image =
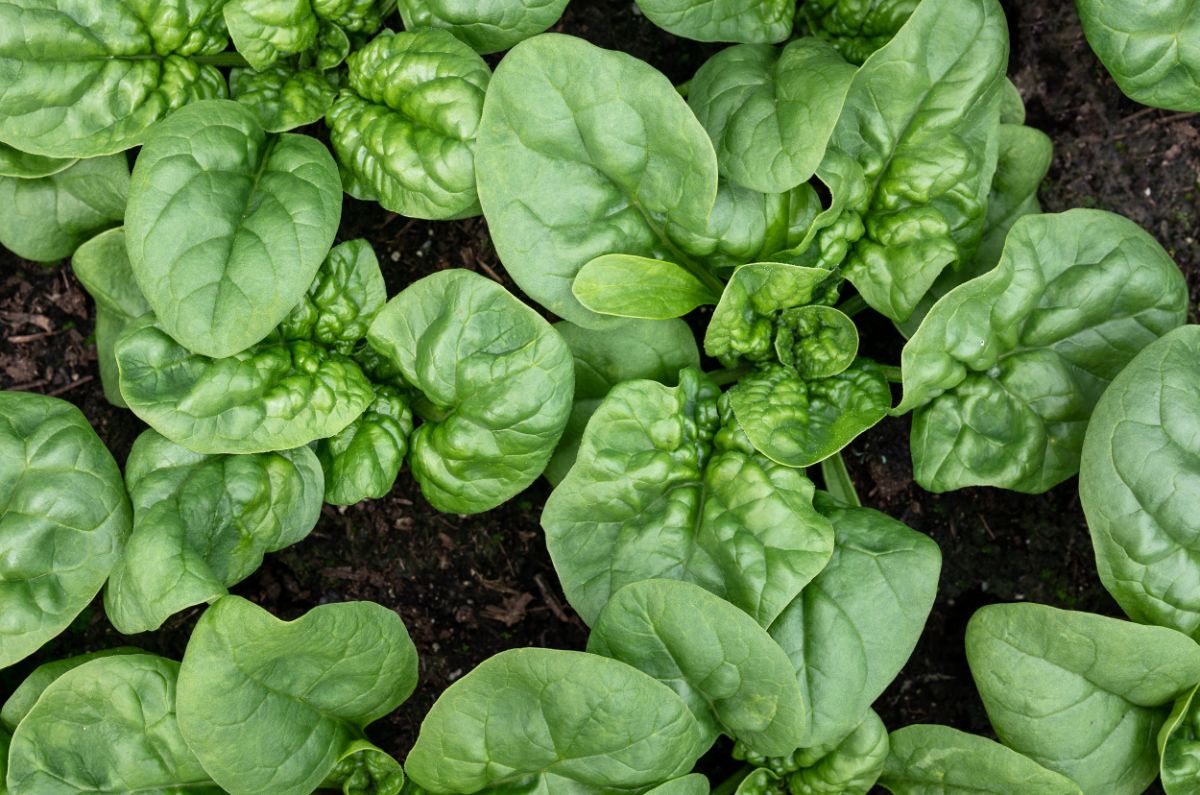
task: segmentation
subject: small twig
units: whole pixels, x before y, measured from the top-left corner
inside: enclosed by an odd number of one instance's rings
[[[50,396],[58,396],[72,390],[81,385],[94,380],[94,376],[90,375],[86,375],[69,384],[46,393]]]
[[[17,344],[23,344],[55,336],[64,332],[58,329],[57,331],[41,332],[35,334],[11,336],[6,341]]]
[[[476,259],[476,263],[488,276],[501,285],[505,285],[505,280],[483,260]]]
[[[539,573],[534,576],[535,583],[538,587],[544,602],[557,619],[563,622],[570,622],[570,617],[566,614],[554,593],[549,587],[543,576]]]
[[[7,388],[10,391],[29,391],[46,385],[50,383],[49,379],[40,379],[38,380],[24,383],[11,386]]]

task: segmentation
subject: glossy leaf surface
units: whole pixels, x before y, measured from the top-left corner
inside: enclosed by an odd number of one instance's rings
[[[482,55],[508,49],[525,39],[545,31],[556,23],[567,4],[567,0],[399,0],[399,11],[407,29],[426,27],[445,28]]]
[[[638,7],[645,16],[657,25],[678,36],[701,41],[721,41],[749,43],[770,43],[782,41],[791,33],[795,0],[636,0]]]
[[[266,132],[282,132],[319,121],[324,118],[336,96],[336,85],[328,75],[315,70],[294,71],[285,67],[274,67],[261,72],[245,69],[235,69],[230,74],[231,97],[253,109]]]

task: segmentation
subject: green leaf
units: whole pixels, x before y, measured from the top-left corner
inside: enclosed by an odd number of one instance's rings
[[[555,485],[563,479],[575,461],[581,439],[588,421],[612,388],[621,382],[644,379],[654,380],[669,386],[676,386],[680,369],[700,366],[699,352],[691,328],[681,320],[674,319],[666,321],[632,321],[611,330],[591,330],[563,321],[553,326],[567,344],[574,358],[575,386],[572,410],[564,433],[544,474]]]
[[[409,776],[422,787],[434,792],[476,792],[485,788],[531,782],[529,790],[512,786],[512,791],[545,793],[637,790],[689,772],[709,744],[685,703],[666,685],[617,660],[579,652],[532,648],[508,650],[488,659],[444,692],[426,716],[406,764]]]
[[[646,64],[622,53],[607,51],[566,35],[546,34],[518,44],[498,66],[485,99],[477,152],[479,196],[498,253],[508,272],[525,293],[562,318],[586,327],[614,326],[615,321],[585,309],[570,291],[575,277],[585,264],[603,254],[620,253],[675,262],[688,267],[697,277],[711,279],[702,266],[690,261],[671,241],[665,229],[671,224],[703,235],[717,192],[717,165],[711,142],[669,80]]]
[[[377,200],[384,208],[412,217],[439,220],[468,217],[481,213],[476,192],[475,143],[491,72],[486,63],[471,49],[445,30],[424,29],[413,32],[384,33],[350,56],[348,88],[344,89],[327,115],[332,145],[342,168],[347,192],[357,198]]]
[[[1123,92],[1132,99],[1142,104],[1179,111],[1200,111],[1200,54],[1193,44],[1200,33],[1200,17],[1193,2],[1156,3],[1151,6],[1132,0],[1076,0],[1084,31],[1090,45]]]
[[[800,14],[812,34],[828,41],[851,63],[861,64],[874,52],[888,43],[900,29],[919,4],[921,0],[805,0],[800,6]]]
[[[28,153],[58,157],[93,157],[119,152],[140,144],[149,126],[191,101],[226,96],[225,79],[215,67],[203,63],[205,58],[226,49],[227,40],[220,12],[224,0],[175,0],[168,6],[142,0],[112,0],[99,5],[58,0],[6,0],[0,3],[0,141]]]
[[[868,709],[864,718],[854,730],[835,745],[801,751],[798,755],[800,767],[788,777],[788,783],[792,790],[817,795],[865,795],[874,786],[884,769],[889,752],[889,738],[887,730],[877,713]]]
[[[401,0],[398,7],[406,29],[426,27],[445,28],[482,55],[507,50],[523,40],[547,30],[557,22],[566,7],[567,0]]]
[[[790,657],[812,714],[806,746],[821,746],[837,742],[853,730],[869,707],[899,673],[918,641],[935,597],[941,563],[940,550],[931,539],[872,509],[843,508],[825,504],[819,507],[831,519],[835,533],[834,553],[827,566],[772,624],[769,632]]]
[[[677,778],[662,784],[647,791],[644,795],[710,795],[710,786],[706,777],[702,774],[695,773]]]
[[[851,244],[843,271],[870,306],[897,322],[905,321],[945,266],[970,259],[983,232],[987,199],[997,156],[998,96],[1003,83],[1008,51],[1007,24],[998,0],[925,0],[891,42],[871,56],[854,77],[830,145],[830,155],[819,173],[828,182],[836,177],[829,171],[846,167],[832,162],[845,157],[861,167],[865,190],[853,205],[865,225],[865,234]]]
[[[292,622],[281,621],[242,598],[226,595],[207,610],[193,630],[179,675],[179,726],[187,742],[214,780],[224,788],[241,792],[270,792],[274,795],[306,795],[322,783],[350,747],[363,736],[363,727],[393,710],[411,694],[417,682],[417,653],[398,614],[369,601],[320,605]]]
[[[279,333],[286,339],[308,339],[344,353],[352,351],[366,335],[371,323],[386,302],[386,285],[371,243],[364,239],[342,242],[329,252],[305,294],[278,326]]]
[[[806,704],[787,655],[755,620],[733,605],[698,586],[676,580],[643,580],[618,589],[598,616],[588,642],[588,651],[623,661],[671,687],[686,702],[698,721],[714,737],[722,731],[756,752],[766,755],[785,755],[801,744],[808,730]]]
[[[111,156],[82,160],[49,176],[37,178],[0,177],[0,202],[6,209],[0,216],[0,243],[22,258],[40,262],[52,262],[70,256],[80,244],[99,232],[119,224],[124,213],[130,177],[127,161],[123,153]]]
[[[224,20],[237,50],[256,71],[265,71],[282,58],[299,53],[315,45],[318,33],[318,21],[308,0],[228,0],[224,6]]]
[[[313,529],[319,516],[324,488],[323,477],[317,457],[307,446],[279,453],[209,456],[190,452],[148,429],[135,441],[126,465],[126,481],[134,512],[133,530],[106,586],[104,603],[106,616],[122,634],[133,634],[158,629],[167,618],[185,608],[217,599],[260,567],[264,555],[300,541]]]
[[[321,789],[336,788],[341,790],[344,795],[401,795],[405,782],[404,770],[395,759],[366,740],[356,740],[349,745],[321,785]]]
[[[261,72],[245,69],[233,69],[230,74],[230,86],[232,97],[247,106],[256,113],[266,132],[282,132],[322,120],[334,101],[337,92],[335,80],[330,75],[314,70],[295,71],[285,67],[276,66]]]
[[[1160,759],[1160,779],[1167,795],[1194,795],[1200,791],[1200,724],[1195,705],[1196,687],[1178,699],[1158,735],[1157,743]]]
[[[1062,214],[1025,216],[1012,226],[1000,264],[992,271],[957,288],[936,303],[902,353],[904,397],[896,412],[915,410],[912,441],[915,477],[924,488],[940,492],[972,485],[993,485],[1031,493],[1043,491],[1073,475],[1078,469],[1084,430],[1093,406],[1109,382],[1140,349],[1184,321],[1188,293],[1178,267],[1152,237],[1128,219],[1098,210],[1073,210]]]
[[[710,286],[683,267],[672,262],[624,254],[606,254],[589,261],[579,272],[572,285],[572,293],[584,307],[596,313],[637,319],[662,320],[681,317],[701,305],[716,304],[719,298]]]
[[[708,60],[696,73],[689,86],[687,102],[713,141],[722,175],[743,187],[764,193],[782,193],[810,179],[820,165],[855,71],[833,48],[818,39],[806,38],[792,41],[780,50],[769,45],[745,44],[724,49]]]
[[[388,16],[395,7],[395,0],[342,0],[310,0],[314,13],[322,19],[350,32],[373,32],[379,28],[384,17]]]
[[[45,690],[13,734],[9,757],[8,784],[12,793],[32,792],[60,795],[76,793],[102,793],[165,792],[193,795],[219,795],[223,790],[215,785],[181,736],[176,716],[176,682],[179,664],[150,654],[128,654],[91,660],[59,676]]]
[[[79,410],[65,401],[32,393],[0,391],[0,515],[0,549],[7,550],[0,558],[0,669],[25,658],[65,629],[99,592],[131,527],[131,510],[117,464]]]
[[[31,179],[51,176],[73,165],[78,162],[76,158],[61,158],[33,155],[19,150],[6,144],[0,143],[0,177],[15,177],[25,179]]]
[[[794,368],[778,365],[768,366],[745,377],[729,392],[731,405],[738,422],[755,448],[771,460],[790,467],[810,466],[839,451],[857,436],[880,421],[886,415],[891,402],[891,394],[886,377],[879,366],[868,359],[858,358],[843,372],[827,378],[804,379]]]
[[[890,734],[890,753],[879,784],[894,795],[1011,795],[1018,792],[1022,795],[1082,795],[1080,788],[1066,777],[1042,767],[1027,757],[989,739],[939,725],[912,725]]]
[[[352,359],[306,340],[272,339],[234,356],[217,359],[192,354],[178,344],[148,316],[130,325],[115,345],[122,396],[135,414],[168,439],[199,453],[253,453],[289,449],[337,434],[364,412],[374,399],[374,388]]]
[[[308,136],[288,134],[268,136],[249,107],[230,101],[194,103],[157,125],[138,156],[125,217],[129,259],[139,285],[166,332],[194,353],[215,357],[235,355],[263,339],[304,295],[332,243],[341,214],[341,191],[334,161],[322,144]]]
[[[4,727],[0,726],[0,795],[8,792],[5,783],[7,779],[7,775],[8,759],[11,741],[11,735]],[[707,795],[706,791],[701,795]]]
[[[366,499],[381,498],[391,491],[409,448],[408,441],[413,428],[413,417],[408,397],[396,389],[385,386],[376,386],[374,400],[360,416],[339,433],[318,443],[316,452],[325,474],[325,502],[336,505],[350,505]]]
[[[691,581],[734,603],[765,626],[775,618],[826,564],[833,549],[832,527],[811,505],[814,488],[801,472],[775,464],[755,454],[735,428],[720,428],[730,417],[718,417],[717,388],[694,370],[685,370],[676,389],[645,380],[615,386],[592,417],[583,436],[576,464],[552,493],[541,516],[547,544],[569,601],[589,625],[619,587],[642,580],[661,578]]]
[[[776,354],[780,362],[795,369],[803,379],[820,379],[835,376],[847,370],[857,357],[859,338],[857,327],[849,317],[835,308],[821,305],[811,305],[784,310],[779,316],[775,342]]]
[[[966,643],[968,663],[996,734],[1006,745],[1077,782],[1083,792],[1110,795],[1139,795],[1158,774],[1158,754],[1154,739],[1170,710],[1170,703],[1200,681],[1200,646],[1184,635],[1168,628],[1144,626],[1116,619],[1026,603],[987,606],[978,611],[967,626]]]
[[[63,674],[92,660],[119,655],[146,654],[142,650],[134,647],[116,647],[83,654],[42,664],[32,671],[11,694],[0,709],[0,731],[7,730],[12,733],[33,707],[44,691]]]
[[[440,511],[472,514],[498,506],[530,485],[545,468],[563,431],[571,409],[573,370],[570,351],[560,337],[540,316],[493,281],[468,271],[456,269],[439,272],[421,279],[390,300],[372,324],[367,338],[375,351],[398,366],[406,383],[422,394],[413,407],[424,422],[411,436],[410,467],[426,498]]]
[[[1197,398],[1200,375],[1196,357],[1200,351],[1200,326],[1185,326],[1150,344],[1118,374],[1098,402],[1083,443],[1079,485],[1081,499],[1092,536],[1101,581],[1132,620],[1174,628],[1194,638],[1200,637],[1200,568],[1195,557],[1198,546],[1194,531],[1198,505],[1196,484],[1200,471],[1200,446],[1195,431],[1200,425],[1200,403]]]
[[[673,34],[700,41],[755,43],[771,43],[783,41],[792,32],[792,20],[795,10],[795,0],[635,0],[642,13],[655,24]]]

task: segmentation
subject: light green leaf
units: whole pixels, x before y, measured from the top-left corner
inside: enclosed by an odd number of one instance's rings
[[[8,787],[12,793],[44,793],[48,795],[75,795],[81,793],[124,795],[135,792],[168,792],[183,795],[219,795],[224,791],[213,782],[181,736],[176,717],[176,680],[179,664],[147,653],[96,658],[60,675],[46,689],[13,734],[9,756]]]
[[[874,52],[888,43],[899,30],[919,4],[920,0],[805,0],[800,5],[800,18],[806,23],[811,33],[829,42],[851,63],[861,64]]]
[[[1025,216],[1012,226],[1000,264],[992,271],[957,288],[936,303],[902,353],[904,397],[896,412],[915,410],[912,443],[915,477],[927,489],[940,492],[971,485],[994,485],[1025,492],[1042,492],[1077,472],[1084,430],[1093,406],[1109,382],[1140,349],[1184,321],[1188,292],[1177,266],[1153,238],[1130,220],[1100,210],[1073,210],[1062,214]]]
[[[1049,795],[1082,795],[1080,788],[1066,777],[1042,767],[1027,757],[989,739],[939,725],[912,725],[890,734],[890,753],[879,784],[894,795]]]
[[[336,96],[336,84],[331,76],[315,70],[295,71],[289,68],[276,66],[259,73],[249,69],[233,69],[230,74],[230,87],[233,98],[253,109],[266,132],[282,132],[313,123],[324,118]]]
[[[19,150],[6,144],[0,143],[0,177],[15,177],[25,179],[31,179],[51,176],[77,163],[77,158],[61,158],[33,155]]]
[[[337,788],[345,795],[400,795],[404,789],[405,779],[403,769],[395,759],[366,740],[356,740],[347,747],[322,785],[320,789]]]
[[[699,279],[685,268],[672,262],[624,254],[606,254],[589,261],[580,270],[572,285],[572,293],[584,307],[596,313],[637,319],[662,320],[681,317],[701,305],[716,304],[719,298],[710,285]]]
[[[566,425],[571,407],[573,368],[569,349],[544,319],[493,281],[468,271],[456,269],[439,272],[415,282],[390,301],[373,322],[367,338],[378,354],[399,366],[405,382],[421,394],[412,407],[424,423],[411,435],[410,467],[424,494],[434,507],[444,512],[474,513],[494,508],[529,486],[544,470]]]
[[[145,654],[143,650],[133,647],[114,647],[45,663],[34,669],[11,694],[0,709],[0,731],[13,732],[33,707],[44,691],[63,674],[95,659],[120,655]]]
[[[855,71],[833,48],[818,39],[808,38],[793,40],[780,50],[769,45],[738,45],[718,52],[697,71],[689,86],[687,102],[713,141],[722,175],[744,187],[764,193],[782,193],[810,179],[820,164]]]
[[[225,80],[215,67],[204,63],[207,58],[225,49],[227,40],[220,12],[224,0],[175,0],[168,5],[144,0],[112,0],[100,4],[79,0],[5,0],[0,3],[0,141],[28,153],[57,157],[94,157],[119,152],[140,144],[150,125],[191,101],[227,96]]]
[[[488,54],[508,49],[525,39],[545,31],[556,23],[566,7],[567,0],[400,0],[399,11],[407,29],[426,27],[444,28],[481,54]]]
[[[868,709],[864,718],[854,730],[834,746],[805,750],[798,753],[799,768],[789,776],[788,783],[793,791],[806,792],[812,795],[865,795],[874,786],[884,769],[889,752],[889,738],[887,730],[877,713]]]
[[[783,41],[792,32],[792,19],[795,12],[795,0],[635,0],[642,13],[655,24],[673,34],[700,41],[756,43],[771,43]]]
[[[1132,620],[1174,628],[1194,638],[1200,637],[1200,571],[1196,556],[1200,546],[1195,530],[1200,501],[1200,441],[1195,433],[1200,424],[1200,359],[1200,326],[1185,326],[1150,344],[1118,374],[1098,402],[1083,443],[1079,485],[1081,499],[1092,536],[1101,581]]]
[[[645,795],[709,795],[711,790],[707,778],[701,774],[693,773],[664,783],[646,792]]]
[[[758,754],[783,756],[802,744],[808,729],[806,703],[787,655],[755,620],[733,605],[698,586],[677,580],[643,580],[618,589],[598,616],[588,641],[588,651],[623,661],[671,687],[686,702],[700,724],[714,737],[725,732]]]
[[[634,790],[654,785],[690,771],[709,744],[685,703],[670,688],[625,663],[595,655],[570,651],[530,648],[505,651],[488,659],[444,692],[424,719],[419,737],[405,763],[411,779],[433,793],[475,792],[492,786],[498,792],[577,793]],[[558,786],[547,787],[544,781],[557,779]],[[529,788],[505,787],[530,782]]]
[[[350,505],[366,499],[380,499],[392,490],[408,450],[408,441],[413,429],[413,417],[408,396],[393,388],[376,385],[374,400],[362,415],[339,433],[318,443],[316,451],[325,475],[325,502],[336,505]]]
[[[1200,682],[1200,645],[1174,630],[1027,603],[985,606],[972,617],[966,632],[967,660],[994,729],[1004,744],[1078,783],[1085,795],[1139,795],[1158,774],[1158,753],[1154,740],[1175,699]]]
[[[811,505],[814,488],[801,472],[775,464],[754,453],[736,427],[729,427],[730,415],[718,416],[717,389],[695,370],[685,370],[676,389],[645,380],[615,386],[592,417],[582,439],[577,462],[548,499],[542,518],[547,544],[569,601],[589,625],[619,587],[642,580],[661,578],[691,581],[734,603],[765,626],[778,615],[827,563],[833,547],[832,527]]]
[[[346,191],[357,198],[377,200],[386,209],[411,217],[440,220],[469,217],[481,213],[476,192],[475,143],[491,72],[486,63],[471,49],[445,30],[423,29],[415,32],[383,33],[349,57],[349,82],[327,115],[332,144],[344,174]]]
[[[230,35],[238,51],[256,71],[265,71],[282,58],[299,53],[315,45],[318,33],[318,21],[308,0],[229,0],[224,5],[224,18]]]
[[[857,327],[849,317],[831,306],[810,305],[785,310],[779,314],[775,343],[776,354],[780,362],[795,369],[803,379],[822,379],[838,375],[850,367],[857,357],[859,338]]]
[[[314,13],[323,20],[351,32],[373,32],[379,28],[384,17],[388,16],[395,7],[395,0],[310,0]]]
[[[126,481],[134,512],[134,528],[106,586],[104,602],[106,616],[122,634],[133,634],[158,629],[168,617],[188,607],[217,599],[260,567],[264,555],[300,541],[313,529],[319,516],[325,486],[317,457],[307,446],[279,453],[211,456],[193,453],[148,429],[135,441],[126,465]]]
[[[240,792],[269,792],[275,795],[307,795],[322,783],[350,747],[363,736],[363,727],[393,710],[411,694],[417,682],[417,653],[398,614],[369,601],[322,605],[287,623],[239,597],[225,596],[208,609],[193,630],[179,675],[179,726],[187,742],[214,780],[224,788]]]
[[[99,592],[132,525],[131,509],[117,464],[79,410],[65,401],[32,393],[0,391],[0,548],[6,551],[0,558],[0,669],[25,658],[66,628]]]
[[[1200,792],[1200,724],[1195,704],[1196,687],[1178,699],[1158,735],[1157,743],[1160,759],[1160,777],[1162,785],[1167,795],[1195,795]]]
[[[52,262],[70,256],[80,244],[99,232],[119,224],[124,213],[130,177],[127,161],[123,154],[84,160],[46,177],[28,179],[0,176],[0,204],[6,209],[0,216],[0,243],[22,258],[40,262]]]
[[[703,235],[717,192],[717,165],[711,142],[669,80],[646,64],[622,53],[607,51],[571,37],[547,33],[516,45],[498,67],[485,99],[477,152],[479,195],[495,245],[506,270],[528,295],[562,318],[586,327],[613,326],[615,321],[585,309],[570,291],[576,275],[585,264],[603,254],[619,253],[677,262],[702,279],[706,271],[681,253],[665,233],[669,224]]]

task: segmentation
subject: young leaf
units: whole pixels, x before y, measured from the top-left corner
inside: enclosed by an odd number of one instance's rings
[[[861,64],[874,52],[888,43],[900,29],[919,4],[919,0],[814,0],[806,0],[800,4],[799,13],[812,34],[828,41],[851,63]]]
[[[180,731],[209,774],[222,787],[236,793],[270,792],[274,795],[307,795],[323,782],[353,744],[361,739],[364,726],[393,710],[411,694],[417,682],[417,653],[400,618],[393,611],[367,601],[320,605],[294,621],[284,622],[239,597],[225,596],[206,611],[192,633],[179,674],[178,707]]]
[[[603,254],[620,253],[676,262],[701,277],[704,268],[683,256],[666,235],[668,223],[703,234],[717,194],[717,161],[706,133],[668,80],[646,64],[622,53],[607,51],[566,35],[546,34],[518,44],[498,66],[486,96],[478,135],[477,166],[479,196],[495,245],[507,271],[528,295],[562,318],[586,327],[614,326],[615,321],[585,309],[570,291],[575,277],[585,264]]]
[[[820,305],[810,305],[783,310],[779,315],[774,345],[778,361],[795,369],[801,378],[808,380],[830,378],[846,371],[854,362],[857,357],[859,338],[857,327],[847,315],[832,307]]]
[[[78,160],[74,158],[60,158],[29,154],[6,144],[0,143],[0,177],[15,177],[25,179],[32,179],[50,176],[59,172],[75,164]]]
[[[0,668],[7,667],[33,653],[44,643],[65,629],[98,593],[113,566],[133,519],[118,465],[79,410],[65,401],[32,393],[0,391],[0,509],[0,547],[6,551],[0,558]]]
[[[378,499],[387,494],[394,485],[408,450],[408,440],[413,428],[413,418],[408,396],[390,386],[376,386],[374,400],[360,416],[340,432],[319,442],[316,451],[325,475],[325,502],[336,505],[350,505],[366,499]]]
[[[699,306],[715,304],[719,299],[710,286],[681,266],[671,262],[624,254],[606,254],[589,261],[579,272],[572,285],[572,293],[584,307],[599,314],[650,320],[664,320],[683,316]]]
[[[1155,738],[1174,700],[1200,681],[1200,645],[1174,630],[1026,603],[987,606],[976,613],[967,627],[966,644],[968,662],[995,732],[1006,745],[1077,782],[1085,794],[1139,795],[1159,772]]]
[[[658,26],[678,36],[701,41],[756,43],[770,43],[782,41],[790,35],[795,11],[795,0],[635,0],[642,13]]]
[[[1077,472],[1084,431],[1093,406],[1112,378],[1143,347],[1184,321],[1188,292],[1178,267],[1149,234],[1127,219],[1100,210],[1074,210],[1060,214],[1022,217],[1011,229],[1000,264],[994,270],[957,288],[936,303],[902,353],[904,396],[897,412],[915,409],[912,442],[915,477],[927,489],[941,491],[972,485],[993,485],[1030,493],[1042,492]]]
[[[426,498],[441,511],[470,514],[493,508],[529,486],[543,471],[564,429],[571,409],[573,370],[569,348],[545,321],[495,282],[465,270],[447,270],[420,279],[391,300],[372,323],[367,339],[376,352],[399,367],[405,381],[422,394],[413,407],[424,422],[411,436],[410,466]]]
[[[341,189],[334,160],[319,142],[308,136],[285,134],[268,137],[251,109],[230,100],[193,103],[156,126],[138,156],[125,217],[129,259],[139,286],[166,332],[193,353],[219,358],[237,354],[263,339],[303,297],[334,239],[341,212]]]
[[[344,795],[401,795],[404,789],[405,777],[401,765],[392,757],[366,740],[356,740],[348,746],[322,784],[321,789],[335,788],[341,790]]]
[[[607,791],[635,791],[687,773],[710,744],[686,705],[670,688],[627,664],[601,656],[570,651],[530,648],[505,651],[488,659],[444,692],[424,719],[418,739],[405,763],[411,779],[431,792],[476,792],[492,786],[502,790],[506,784],[530,784],[523,792],[541,793]]]
[[[1195,553],[1200,547],[1195,535],[1200,471],[1200,443],[1194,430],[1200,426],[1200,366],[1200,326],[1185,326],[1150,344],[1118,374],[1098,402],[1084,440],[1079,485],[1081,502],[1088,520],[1102,583],[1134,621],[1171,627],[1195,638],[1200,637],[1200,572]]]
[[[231,96],[254,111],[266,132],[282,132],[313,123],[325,117],[337,94],[336,83],[328,74],[313,70],[295,71],[289,68],[276,66],[260,72],[249,69],[233,69],[230,74]]]
[[[804,750],[798,753],[799,768],[787,778],[792,791],[849,795],[865,795],[876,783],[884,769],[889,752],[889,738],[887,730],[877,713],[869,709],[857,727],[831,748],[827,746]]]
[[[508,49],[525,39],[545,31],[557,22],[567,5],[567,0],[399,0],[399,11],[406,29],[426,27],[445,28],[480,54],[488,54]]]
[[[317,44],[318,21],[308,0],[229,0],[224,6],[224,17],[227,28],[237,50],[256,71],[265,71],[282,58],[302,52]]]

